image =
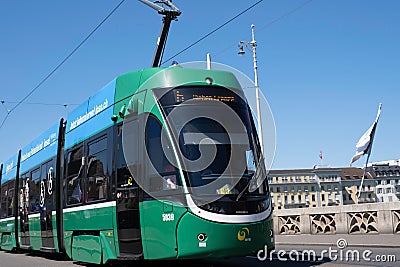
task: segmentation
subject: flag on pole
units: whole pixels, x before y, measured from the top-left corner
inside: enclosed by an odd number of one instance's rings
[[[350,164],[350,165],[361,157],[362,155],[367,154],[369,155],[371,151],[373,140],[375,133],[377,124],[380,116],[382,104],[379,104],[378,112],[376,118],[374,122],[371,126],[361,137],[356,145],[356,153],[352,158]]]

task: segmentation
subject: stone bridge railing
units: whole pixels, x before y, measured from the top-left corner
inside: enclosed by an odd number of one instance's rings
[[[398,242],[400,247],[400,202],[393,202],[389,203],[375,203],[352,205],[336,206],[332,206],[316,208],[304,208],[290,209],[274,210],[274,231],[277,242],[285,240],[287,244],[290,240],[295,242],[297,236],[307,235],[309,240],[323,240],[320,235],[325,235],[327,238],[329,235],[344,236],[342,235],[361,236],[392,235]],[[319,238],[312,238],[312,236],[318,237],[319,234]]]

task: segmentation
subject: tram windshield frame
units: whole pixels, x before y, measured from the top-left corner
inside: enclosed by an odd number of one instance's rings
[[[207,150],[208,145],[216,146],[216,154],[213,162],[202,171],[183,171],[189,190],[196,204],[201,206],[203,201],[218,195],[226,200],[239,201],[237,200],[255,199],[264,200],[268,193],[268,188],[265,168],[257,133],[250,109],[241,91],[218,86],[182,86],[177,88],[159,89],[153,90],[164,116],[171,131],[175,132],[175,142],[179,149],[180,153],[179,157],[194,161],[201,157],[200,146]],[[221,105],[215,105],[216,101],[225,104],[240,118],[243,129],[236,127],[236,131],[228,133],[222,125],[211,118],[196,117],[196,112],[212,108],[214,113],[223,112]],[[238,164],[231,164],[227,171],[228,162],[231,158],[232,148],[242,152],[243,156]],[[179,114],[187,114],[192,113],[194,119],[181,123]],[[172,120],[168,117],[173,111],[177,113]],[[235,140],[229,140],[235,135]],[[207,139],[211,142],[203,142]]]

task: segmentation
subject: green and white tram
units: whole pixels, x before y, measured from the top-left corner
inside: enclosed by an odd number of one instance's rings
[[[231,72],[194,69],[173,66],[168,68],[151,68],[132,72],[119,76],[63,119],[25,147],[1,166],[0,233],[0,248],[4,250],[17,249],[64,253],[73,260],[98,264],[120,259],[181,259],[254,255],[265,246],[273,250],[272,210],[263,158],[251,113],[239,83]],[[204,153],[214,155],[206,163],[198,161]],[[223,109],[227,109],[230,116],[222,116]]]

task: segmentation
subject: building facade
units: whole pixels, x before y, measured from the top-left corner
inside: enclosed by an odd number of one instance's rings
[[[316,168],[312,169],[282,170],[271,170],[268,175],[268,179],[273,203],[275,208],[280,209],[329,206],[342,204],[342,199],[340,173],[340,169],[324,168]]]
[[[363,173],[363,169],[353,167],[345,168],[324,168],[317,167],[310,169],[280,170],[270,170],[268,177],[273,204],[276,209],[283,209],[313,207],[348,205],[360,203],[373,203],[379,200],[376,187],[380,184],[381,179],[368,172],[367,171],[361,188],[361,184]],[[400,177],[396,184],[400,186]]]
[[[371,163],[367,165],[367,170],[373,177],[376,182],[376,196],[378,202],[389,202],[400,201],[400,160],[390,160],[386,161]]]
[[[274,170],[269,172],[268,178],[273,204],[276,209],[287,208],[292,208],[315,207],[319,206],[318,204],[319,200],[316,193],[316,189],[317,183],[315,174],[310,169],[304,169],[300,170]]]
[[[361,187],[362,178],[364,171],[363,169],[352,167],[347,168],[341,168],[342,193],[343,197],[343,205],[348,205],[360,203],[373,203],[377,201],[376,194],[376,182],[371,174],[367,171],[365,174],[364,180]]]

